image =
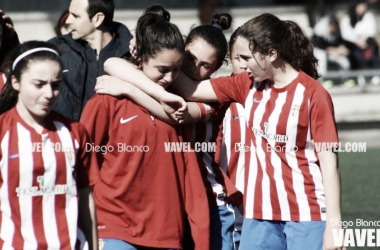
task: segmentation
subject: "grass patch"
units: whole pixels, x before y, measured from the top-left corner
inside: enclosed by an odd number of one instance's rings
[[[357,153],[339,153],[339,164],[341,171],[342,204],[342,221],[353,221],[354,227],[349,228],[361,228],[355,226],[357,219],[362,219],[368,221],[380,221],[380,152],[379,147],[375,149],[367,149],[367,152]],[[357,249],[379,249],[379,247],[372,248],[358,247]],[[352,246],[347,249],[356,249]]]

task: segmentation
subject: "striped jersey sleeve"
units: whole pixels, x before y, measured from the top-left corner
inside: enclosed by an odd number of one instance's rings
[[[249,92],[251,88],[253,83],[251,78],[249,78],[249,74],[246,72],[241,73],[232,76],[228,76],[210,79],[211,84],[220,103],[224,104],[226,103],[230,103],[234,101],[239,103],[244,106],[246,97]]]
[[[245,120],[245,112],[243,106],[237,103],[232,103],[227,111],[223,120],[223,126],[218,136],[221,140],[221,146],[216,148],[220,151],[219,162],[222,169],[230,178],[233,183],[238,189],[240,192],[244,192],[244,175],[245,153],[242,147],[245,142],[245,127],[246,129]]]

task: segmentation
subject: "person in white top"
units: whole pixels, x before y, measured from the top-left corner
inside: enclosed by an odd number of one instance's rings
[[[378,48],[378,44],[375,39],[377,30],[376,25],[376,20],[373,14],[368,11],[368,3],[364,0],[356,0],[350,7],[347,14],[341,19],[340,26],[342,37],[353,44],[353,48],[351,48],[351,69],[372,68],[376,69],[380,68],[380,64]]]
[[[328,66],[328,62],[332,62],[338,65],[339,69],[348,70],[350,69],[350,62],[348,58],[350,51],[349,46],[350,48],[351,43],[346,42],[342,37],[339,25],[339,22],[335,15],[326,15],[321,18],[317,23],[314,28],[314,32],[312,40],[313,41],[315,56],[319,59],[318,65],[318,69],[319,73],[323,76],[327,71]]]

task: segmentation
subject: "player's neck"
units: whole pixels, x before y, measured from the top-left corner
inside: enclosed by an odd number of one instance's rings
[[[274,87],[277,88],[282,88],[288,85],[289,84],[298,76],[299,72],[292,67],[288,64],[285,64],[284,67],[278,68],[275,71],[274,77],[273,79]]]
[[[96,50],[97,55],[99,55],[101,50],[112,40],[112,35],[109,31],[105,32],[100,30],[96,30],[91,38],[87,40],[88,43],[92,49]]]
[[[38,134],[42,134],[42,133],[44,129],[45,117],[38,117],[34,115],[22,105],[21,105],[18,103],[17,102],[16,107],[17,111],[24,122],[35,130]]]

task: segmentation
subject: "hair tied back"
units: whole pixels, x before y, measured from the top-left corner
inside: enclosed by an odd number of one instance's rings
[[[216,24],[213,24],[212,26],[220,30],[224,30],[223,29],[220,25]]]

